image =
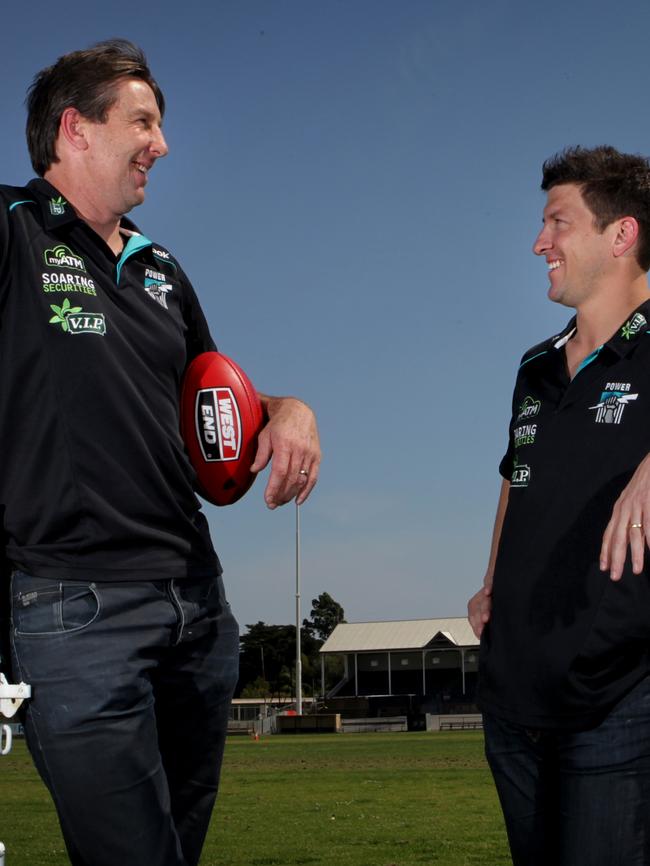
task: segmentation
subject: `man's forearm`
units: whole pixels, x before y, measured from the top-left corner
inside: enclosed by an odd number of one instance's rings
[[[509,498],[510,482],[503,478],[502,483],[496,512],[491,544],[488,564],[484,580],[484,586],[491,587],[493,578],[494,571],[501,535],[504,520]]]

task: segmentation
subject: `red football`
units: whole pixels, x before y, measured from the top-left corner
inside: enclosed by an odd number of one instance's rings
[[[222,506],[234,503],[246,493],[255,480],[255,474],[249,471],[256,453],[258,435],[264,423],[263,409],[255,388],[241,368],[230,358],[218,352],[205,352],[194,358],[186,370],[182,386],[180,414],[182,435],[192,464],[197,474],[200,494],[215,505]]]

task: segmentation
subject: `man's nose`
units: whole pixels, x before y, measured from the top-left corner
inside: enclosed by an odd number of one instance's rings
[[[546,226],[544,226],[537,236],[535,240],[532,248],[535,255],[542,256],[551,247],[551,243],[549,233]]]
[[[156,155],[157,159],[163,157],[169,153],[169,149],[161,128],[158,127],[156,131],[152,142],[150,148]]]

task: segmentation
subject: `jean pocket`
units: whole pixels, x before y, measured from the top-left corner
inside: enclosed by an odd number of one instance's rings
[[[94,584],[74,581],[56,582],[16,573],[13,580],[12,605],[12,620],[15,633],[22,636],[43,636],[76,632],[88,627],[98,617],[100,610],[100,600]]]

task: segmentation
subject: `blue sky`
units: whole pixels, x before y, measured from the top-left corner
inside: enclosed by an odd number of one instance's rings
[[[497,466],[505,446],[513,377],[524,349],[560,329],[571,313],[548,302],[545,264],[530,253],[545,199],[539,189],[541,161],[566,145],[611,143],[623,150],[650,153],[647,44],[650,4],[634,0],[618,7],[602,0],[536,4],[512,0],[469,0],[455,4],[429,0],[231,0],[162,2],[144,7],[118,0],[97,8],[80,0],[55,4],[34,0],[3,10],[3,74],[0,78],[2,182],[19,184],[32,176],[24,144],[24,92],[34,73],[63,53],[115,35],[140,42],[167,97],[166,135],[172,152],[152,171],[146,204],[130,215],[148,235],[174,250],[195,284],[219,347],[243,366],[261,391],[300,395],[314,406],[320,419],[324,457],[320,484],[301,512],[304,614],[312,597],[326,590],[343,605],[349,621],[464,615],[466,600],[483,578],[499,484]],[[206,506],[231,602],[240,622],[291,622],[294,617],[294,508],[266,511],[261,478],[242,502],[225,510]]]

